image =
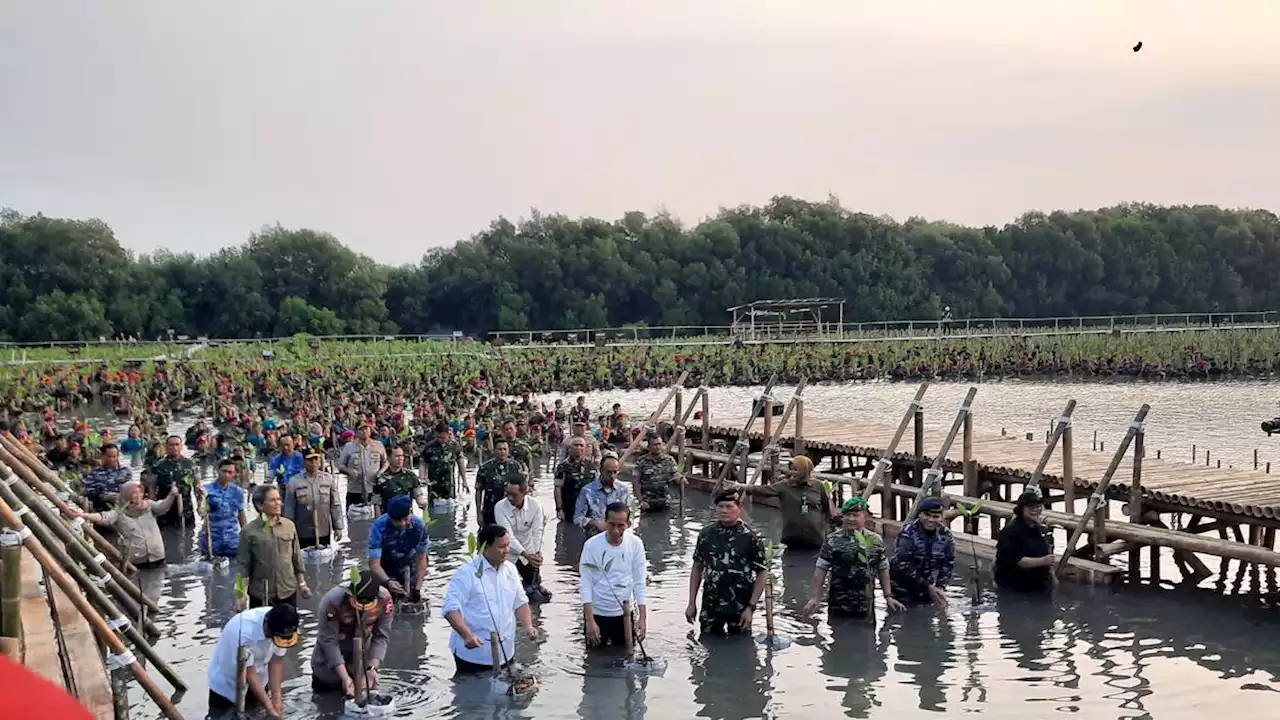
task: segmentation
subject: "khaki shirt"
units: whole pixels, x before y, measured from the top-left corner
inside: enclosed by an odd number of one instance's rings
[[[297,577],[305,571],[296,526],[289,519],[282,517],[275,523],[269,525],[265,515],[244,526],[242,530],[237,558],[239,573],[248,579],[248,594],[266,600],[286,598],[294,594],[298,588]]]
[[[283,516],[293,521],[301,537],[318,539],[332,536],[333,530],[342,531],[345,526],[345,517],[336,479],[330,473],[318,472],[313,477],[304,473],[291,477],[286,487],[283,511]]]
[[[382,443],[376,440],[371,440],[367,445],[356,441],[348,442],[341,451],[338,463],[339,469],[344,470],[349,468],[356,471],[354,476],[349,479],[347,493],[360,493],[369,496],[374,495],[376,478],[389,466],[388,454]]]

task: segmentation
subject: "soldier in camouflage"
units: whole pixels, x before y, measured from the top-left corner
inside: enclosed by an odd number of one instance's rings
[[[502,435],[509,448],[509,456],[523,466],[527,477],[531,471],[534,461],[534,451],[528,443],[518,438],[516,424],[509,420],[502,425]],[[533,490],[532,484],[529,490]]]
[[[811,614],[820,606],[822,590],[829,574],[832,579],[828,597],[829,615],[856,618],[867,618],[873,610],[874,580],[878,575],[887,606],[892,611],[905,608],[892,594],[884,543],[881,536],[865,528],[868,511],[866,501],[860,497],[852,497],[842,505],[842,527],[827,537],[819,553],[812,581],[811,596],[804,609],[805,616]]]
[[[153,463],[145,471],[143,477],[148,490],[149,497],[154,500],[168,498],[170,487],[176,487],[180,490],[181,508],[176,503],[163,515],[157,518],[157,523],[162,526],[178,524],[183,517],[190,521],[194,521],[194,504],[192,500],[192,489],[196,484],[197,471],[193,461],[182,456],[183,438],[173,434],[166,439],[166,455]]]
[[[906,605],[931,603],[944,608],[948,605],[944,592],[954,570],[956,545],[951,532],[943,522],[943,502],[937,497],[926,497],[921,503],[918,518],[904,525],[896,541],[895,555],[890,562],[890,576],[895,597]]]
[[[495,456],[480,466],[476,479],[475,503],[480,527],[496,523],[494,509],[497,503],[504,498],[507,483],[513,478],[527,479],[525,468],[518,462],[510,457],[510,449],[507,439],[500,438],[495,441]]]
[[[633,488],[635,497],[639,498],[641,510],[647,512],[658,512],[666,509],[669,503],[669,488],[673,485],[683,485],[685,480],[678,467],[675,458],[666,453],[661,435],[651,432],[648,436],[648,453],[638,458],[633,465]]]
[[[405,465],[405,452],[403,448],[397,447],[389,450],[389,466],[375,481],[375,489],[378,495],[379,510],[386,508],[394,497],[401,495],[406,495],[412,498],[416,498],[421,483],[418,475]]]
[[[589,460],[586,455],[587,439],[582,437],[575,437],[570,440],[568,457],[558,465],[554,473],[556,514],[558,520],[572,519],[580,491],[598,478],[597,465]]]
[[[691,623],[698,616],[701,634],[738,634],[750,631],[754,611],[766,584],[764,540],[761,536],[741,521],[740,494],[734,490],[724,490],[716,498],[717,523],[705,527],[700,531],[695,547],[689,586],[689,601],[685,612],[686,620]],[[698,589],[704,580],[701,612],[697,606]]]
[[[430,494],[433,499],[453,499],[455,496],[453,479],[462,476],[464,492],[467,488],[465,482],[465,468],[462,458],[462,446],[454,437],[452,428],[446,423],[441,422],[436,424],[434,437],[424,446],[421,457],[430,486]]]

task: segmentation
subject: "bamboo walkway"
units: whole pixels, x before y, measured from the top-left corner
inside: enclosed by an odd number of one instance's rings
[[[1142,461],[1141,484],[1143,497],[1191,511],[1199,509],[1253,518],[1280,519],[1280,477],[1253,470],[1208,467],[1157,458],[1149,451]],[[805,417],[802,440],[805,449],[879,459],[895,433],[896,427],[873,423]],[[1043,437],[1029,441],[1022,437],[1004,436],[974,428],[971,454],[980,472],[1018,478],[1030,477],[1045,448]],[[1072,450],[1077,498],[1093,491],[1109,466],[1113,452],[1094,450],[1077,438]],[[925,464],[930,463],[947,430],[938,423],[951,421],[953,414],[948,412],[951,417],[926,419],[924,436]],[[709,427],[712,437],[737,438],[747,416],[716,418],[722,424]],[[1121,461],[1108,493],[1128,495],[1132,478],[1132,460]],[[1045,482],[1060,486],[1063,473],[1060,446],[1054,453],[1044,471]],[[947,454],[946,470],[960,472],[963,451],[958,441]],[[893,457],[900,460],[912,459],[910,429]],[[780,443],[791,448],[794,439],[789,428]],[[1106,438],[1107,448],[1124,434],[1118,431],[1115,438]],[[752,432],[751,440],[762,441],[763,432]]]

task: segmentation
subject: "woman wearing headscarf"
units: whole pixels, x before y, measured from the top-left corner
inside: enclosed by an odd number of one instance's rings
[[[811,459],[805,456],[795,456],[790,462],[790,476],[777,482],[765,485],[735,485],[738,489],[755,497],[777,497],[784,520],[781,542],[790,549],[805,550],[814,550],[822,547],[827,534],[831,518],[837,515],[834,504],[824,484],[813,476],[814,465]]]
[[[121,485],[117,507],[98,513],[84,513],[73,505],[69,505],[69,512],[74,516],[83,518],[97,525],[113,528],[119,537],[117,543],[131,563],[139,569],[157,567],[165,563],[165,548],[163,538],[156,518],[168,512],[178,497],[178,490],[176,485],[170,487],[168,496],[161,500],[153,501],[146,498],[141,483],[132,480]]]

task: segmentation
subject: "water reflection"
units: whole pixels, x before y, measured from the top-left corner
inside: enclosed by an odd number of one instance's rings
[[[887,652],[891,638],[889,627],[883,624],[878,632],[869,622],[849,619],[839,619],[832,624],[827,633],[819,632],[817,645],[821,650],[820,669],[823,675],[835,681],[827,684],[826,689],[843,693],[841,703],[850,717],[867,718],[873,709],[882,705],[877,691],[888,670]]]

